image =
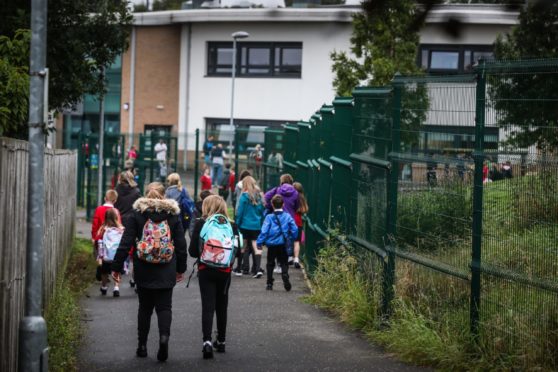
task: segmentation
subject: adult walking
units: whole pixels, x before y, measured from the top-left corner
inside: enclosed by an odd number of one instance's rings
[[[249,175],[242,180],[242,192],[240,197],[235,220],[236,224],[239,228],[244,240],[244,246],[239,257],[238,265],[235,271],[235,275],[239,276],[249,273],[249,259],[251,252],[253,255],[253,261],[252,273],[254,278],[259,278],[263,276],[263,272],[261,265],[262,250],[258,249],[256,242],[260,233],[262,224],[264,209],[263,198],[254,178]]]
[[[234,237],[234,232],[229,220],[226,203],[221,196],[211,195],[204,200],[202,207],[202,218],[196,220],[188,251],[191,257],[200,259],[198,267],[198,275],[202,306],[203,358],[208,359],[213,358],[213,348],[218,352],[225,352],[225,347],[227,320],[228,294],[231,278],[231,267],[212,267],[200,260],[202,245],[205,239],[213,243],[209,244],[214,253],[217,242],[209,239],[212,230],[229,231],[230,235],[225,242],[218,242],[224,247],[232,248]],[[217,325],[217,339],[212,344],[212,331],[214,314],[216,315]]]
[[[224,159],[226,155],[224,150],[222,144],[217,144],[219,145],[213,147],[211,151],[212,173],[211,175],[212,179],[212,186],[218,186],[222,177],[224,163]]]
[[[156,182],[149,185],[145,197],[139,199],[134,203],[132,215],[125,223],[125,230],[112,265],[112,276],[116,282],[120,282],[120,273],[130,247],[137,241],[137,248],[134,257],[135,277],[137,284],[139,304],[138,313],[138,347],[136,353],[137,357],[147,357],[147,351],[146,347],[153,310],[157,313],[159,332],[159,348],[157,356],[158,361],[165,361],[168,357],[168,346],[172,316],[172,295],[174,286],[183,279],[187,261],[186,244],[183,228],[178,216],[180,210],[176,201],[164,198],[165,189],[161,183]]]
[[[118,181],[115,191],[118,193],[118,197],[113,207],[117,208],[121,215],[122,220],[124,223],[126,219],[133,214],[133,205],[135,201],[141,197],[141,194],[134,179],[134,174],[130,171],[125,171],[120,174]]]

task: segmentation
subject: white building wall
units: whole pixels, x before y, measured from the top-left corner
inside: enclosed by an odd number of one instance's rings
[[[451,37],[439,24],[427,24],[421,29],[420,36],[420,44],[444,44],[467,45],[489,45],[493,44],[499,34],[508,33],[510,29],[510,25],[496,25],[474,24],[463,24],[458,38]]]
[[[330,54],[334,50],[348,50],[350,45],[351,23],[279,23],[268,22],[264,23],[192,23],[192,31],[190,84],[190,98],[186,131],[191,134],[197,129],[205,130],[205,118],[230,118],[231,78],[223,77],[207,77],[207,43],[214,41],[232,41],[230,34],[240,30],[250,33],[250,38],[244,41],[258,42],[302,42],[302,69],[301,78],[252,78],[236,77],[235,82],[235,98],[234,117],[244,119],[294,121],[309,118],[322,104],[331,102],[336,96],[332,85],[333,77]]]

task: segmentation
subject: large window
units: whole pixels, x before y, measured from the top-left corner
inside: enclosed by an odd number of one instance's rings
[[[417,63],[428,72],[433,73],[465,73],[471,71],[473,66],[481,58],[486,60],[493,58],[492,46],[486,45],[440,45],[433,44],[429,45],[421,45]]]
[[[302,54],[302,43],[268,42],[243,42],[237,44],[236,76],[241,77],[286,77],[301,78]],[[232,59],[233,57],[232,42],[208,42],[208,57],[207,76],[230,76],[232,72]]]

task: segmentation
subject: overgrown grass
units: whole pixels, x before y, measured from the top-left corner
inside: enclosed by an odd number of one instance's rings
[[[48,330],[49,358],[49,371],[77,371],[77,354],[81,336],[81,326],[80,322],[81,312],[79,306],[79,299],[91,283],[95,272],[95,263],[91,255],[91,244],[90,240],[76,238],[64,273],[58,280],[55,293],[47,307],[45,315]]]

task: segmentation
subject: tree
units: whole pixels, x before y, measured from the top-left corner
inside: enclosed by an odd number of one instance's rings
[[[351,38],[351,51],[354,57],[344,52],[331,52],[333,63],[332,69],[335,75],[333,84],[337,94],[341,96],[350,96],[353,89],[360,85],[372,87],[379,87],[389,85],[397,72],[403,75],[419,75],[421,71],[416,64],[416,58],[419,42],[419,37],[417,24],[418,10],[415,1],[407,0],[377,1],[367,0],[362,3],[363,12],[353,15],[353,30]],[[402,94],[402,106],[410,110],[402,110],[401,121],[402,152],[417,146],[418,141],[418,128],[425,119],[428,105],[428,98],[426,88],[423,84],[404,86]]]
[[[558,68],[555,61],[544,67],[539,67],[535,70],[526,70],[527,74],[514,74],[503,72],[489,76],[488,87],[494,106],[498,113],[498,123],[501,127],[509,129],[508,144],[512,146],[525,147],[535,145],[544,152],[558,150],[558,112],[556,105],[558,98]],[[509,33],[498,38],[495,44],[495,56],[497,60],[544,58],[558,58],[558,2],[540,2],[526,5],[521,11],[519,17],[519,24]]]
[[[49,70],[49,109],[59,109],[79,102],[85,94],[99,95],[104,94],[104,82],[99,78],[102,68],[108,68],[127,48],[132,17],[127,6],[127,2],[122,0],[101,0],[93,2],[85,0],[51,0],[48,5],[47,52],[47,66]],[[12,38],[18,29],[30,29],[30,1],[7,0],[2,9],[2,17],[4,21],[0,23],[0,34]],[[0,92],[5,88],[0,86]]]
[[[12,39],[6,36],[0,36],[0,136],[5,136],[21,138],[19,129],[26,124],[28,112],[29,78],[28,72],[30,32],[26,30],[18,30]]]

